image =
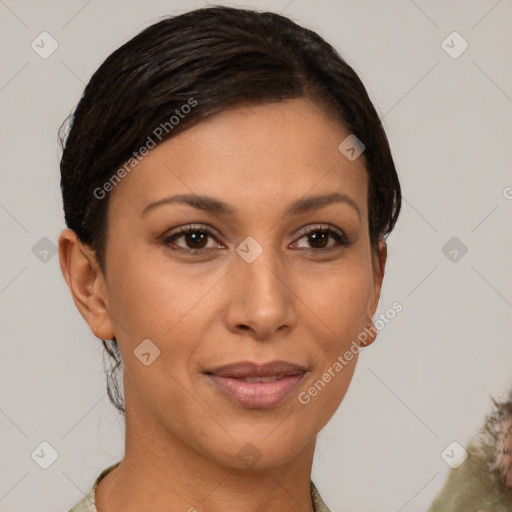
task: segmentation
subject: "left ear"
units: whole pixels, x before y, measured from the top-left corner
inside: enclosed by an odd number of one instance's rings
[[[384,275],[387,258],[387,245],[385,241],[379,241],[377,249],[372,252],[373,289],[371,298],[369,302],[368,313],[368,325],[365,332],[370,333],[362,345],[366,346],[370,345],[377,338],[377,330],[374,325],[372,319],[377,309],[379,301]]]

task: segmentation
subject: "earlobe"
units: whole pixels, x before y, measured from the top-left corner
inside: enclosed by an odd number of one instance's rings
[[[360,339],[362,347],[366,347],[372,344],[375,340],[377,336],[378,332],[376,327],[373,321],[372,321],[370,317]]]
[[[73,230],[67,229],[59,235],[59,257],[61,270],[71,293],[74,303],[94,334],[101,339],[110,339],[115,336],[107,307],[104,277],[90,248],[82,244]]]

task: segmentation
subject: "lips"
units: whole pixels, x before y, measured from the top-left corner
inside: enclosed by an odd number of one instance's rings
[[[221,366],[206,372],[206,373],[216,375],[220,377],[227,377],[240,379],[255,378],[265,379],[266,378],[277,377],[278,380],[283,377],[297,375],[308,371],[305,367],[287,362],[283,361],[274,361],[261,365],[248,361],[233,363],[227,365]]]
[[[219,391],[240,406],[247,408],[260,409],[278,406],[295,392],[307,371],[306,367],[283,361],[275,361],[261,365],[248,361],[244,361],[218,367],[205,373],[207,378],[215,387]]]

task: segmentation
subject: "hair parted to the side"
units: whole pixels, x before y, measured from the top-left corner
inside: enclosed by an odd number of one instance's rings
[[[144,145],[157,128],[182,112],[181,108],[193,99],[195,103],[171,130],[160,130],[159,143],[194,125],[206,117],[237,105],[256,104],[305,97],[335,117],[366,146],[363,153],[369,178],[368,191],[369,230],[372,249],[392,231],[401,209],[401,189],[386,135],[378,115],[359,77],[334,48],[317,34],[276,13],[221,6],[211,6],[164,19],[148,27],[112,53],[92,76],[74,112],[58,131],[63,152],[61,160],[61,184],[66,225],[75,231],[79,239],[94,250],[101,270],[105,272],[105,243],[108,229],[107,222],[108,195],[95,193]],[[125,413],[124,401],[117,385],[116,371],[123,366],[117,343],[114,337],[103,345],[115,364],[107,374],[107,385],[111,402],[120,411]]]

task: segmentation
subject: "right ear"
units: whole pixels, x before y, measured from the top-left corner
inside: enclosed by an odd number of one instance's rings
[[[96,260],[94,251],[80,241],[74,231],[66,228],[59,236],[59,257],[61,270],[72,295],[74,303],[96,337],[105,340],[115,337],[108,309],[105,281],[104,276]]]

